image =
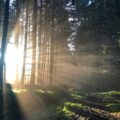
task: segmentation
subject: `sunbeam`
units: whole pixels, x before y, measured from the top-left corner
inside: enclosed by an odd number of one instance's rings
[[[19,50],[15,47],[16,46],[12,44],[8,44],[5,58],[6,66],[6,78],[7,82],[12,84],[13,82],[14,84],[15,80],[19,79],[21,74],[22,59],[22,54],[23,56],[22,51],[22,49],[19,49]]]

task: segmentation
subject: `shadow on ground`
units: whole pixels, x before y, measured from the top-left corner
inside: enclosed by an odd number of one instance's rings
[[[0,120],[25,120],[25,117],[23,113],[16,97],[13,91],[12,90],[12,86],[10,84],[6,84],[5,86],[5,90],[2,91],[4,92],[0,91]]]

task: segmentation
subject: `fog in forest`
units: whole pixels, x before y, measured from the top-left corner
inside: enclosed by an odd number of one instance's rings
[[[0,0],[0,96],[1,94],[0,101],[0,120],[4,120],[1,116],[4,108],[9,108],[7,112],[4,113],[5,120],[71,120],[111,120],[119,120],[120,116],[119,112],[120,112],[120,72],[120,0]],[[16,113],[12,115],[13,110],[18,110],[21,114],[20,106],[24,114],[20,115]],[[29,116],[31,111],[34,111],[33,119]],[[40,112],[40,105],[43,112],[39,115],[36,114]],[[9,114],[14,117],[7,118]],[[48,113],[47,119],[44,116]],[[26,99],[31,99],[28,103]],[[17,101],[21,105],[17,106]],[[47,104],[51,107],[46,108]],[[22,116],[26,116],[26,118],[20,117]],[[4,102],[10,100],[10,102]],[[12,112],[9,111],[11,108]],[[56,111],[54,115],[52,114]],[[36,119],[34,117],[37,116]]]

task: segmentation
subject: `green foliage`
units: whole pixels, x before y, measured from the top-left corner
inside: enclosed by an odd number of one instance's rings
[[[103,92],[99,94],[103,96],[106,97],[111,97],[119,95],[120,97],[120,91],[111,91],[107,92]]]
[[[112,104],[108,104],[107,107],[108,108],[110,112],[120,112],[120,103],[114,103]]]
[[[12,97],[15,97],[11,95],[14,93],[20,100],[21,97],[21,99],[27,96],[32,95],[31,97],[35,98],[36,99],[37,97],[37,101],[34,102],[40,101],[38,103],[39,106],[40,104],[40,108],[36,109],[32,104],[26,107],[30,107],[32,106],[33,112],[29,112],[26,114],[29,114],[28,119],[31,120],[64,120],[74,118],[72,117],[77,115],[77,113],[75,112],[83,111],[79,113],[82,115],[83,112],[83,118],[86,113],[91,112],[88,114],[97,115],[100,117],[103,116],[108,116],[108,112],[110,113],[115,112],[120,112],[120,99],[119,94],[120,96],[120,91],[113,91],[97,93],[82,93],[81,91],[73,89],[67,89],[62,90],[54,89],[49,90],[37,89],[31,89],[33,90],[25,89],[13,89],[13,93],[12,94],[12,90],[8,90],[4,91],[9,95],[9,100],[13,102]],[[41,106],[41,102],[43,102],[44,106]],[[106,107],[108,111],[105,110]],[[90,117],[89,115],[88,118]],[[103,106],[104,104],[104,108]]]
[[[65,102],[64,105],[65,107],[69,109],[70,108],[74,108],[83,109],[87,106],[85,106],[79,103],[67,102]]]
[[[79,52],[83,54],[92,54],[98,56],[97,63],[96,62],[97,68],[99,64],[100,64],[99,68],[103,68],[111,70],[113,69],[109,69],[114,67],[115,74],[116,73],[118,73],[115,71],[119,71],[119,67],[118,66],[120,63],[120,58],[118,57],[120,52],[119,46],[120,46],[118,41],[120,37],[119,33],[120,31],[120,7],[120,1],[118,0],[109,0],[111,1],[105,0],[91,0],[91,3],[90,0],[76,0],[76,7],[79,21],[81,24],[78,28],[76,39],[77,39],[76,45]],[[93,67],[95,64],[95,62],[92,63],[94,64]],[[84,49],[84,50],[82,49],[83,47]],[[90,1],[90,5],[89,3]]]
[[[70,117],[74,115],[75,113],[71,111],[70,111],[65,105],[61,111],[65,114],[65,116],[70,118]]]
[[[81,95],[71,94],[71,97],[75,99],[76,100],[81,100],[85,98],[85,97]]]
[[[69,88],[69,91],[70,97],[75,99],[76,100],[82,100],[86,98],[87,94],[85,94],[82,90],[82,92],[71,88],[70,90]]]

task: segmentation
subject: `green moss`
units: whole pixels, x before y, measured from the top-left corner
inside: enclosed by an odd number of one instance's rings
[[[119,98],[120,94],[120,91],[111,91],[109,92],[104,92],[97,94],[99,95],[103,98],[110,100],[117,100],[115,99]]]
[[[109,92],[104,92],[100,93],[101,95],[106,96],[111,96],[116,95],[120,95],[120,91],[111,91]]]
[[[73,109],[83,109],[87,107],[82,105],[82,104],[70,102],[66,102],[62,105],[64,105],[61,110],[64,114],[65,116],[69,118],[75,114],[73,111],[75,110]]]
[[[114,104],[109,104],[105,106],[111,111],[109,112],[120,112],[120,103],[112,103]]]
[[[83,104],[69,102],[65,102],[65,104],[64,102],[65,106],[78,107],[80,107],[81,109],[82,105]]]
[[[71,97],[75,99],[76,100],[83,100],[85,97],[81,95],[71,94]]]
[[[64,106],[62,111],[66,117],[70,117],[74,115],[75,113],[71,111],[65,106]]]
[[[69,109],[77,108],[78,109],[84,109],[88,106],[83,105],[79,103],[67,102],[65,102],[64,105],[65,106]]]

